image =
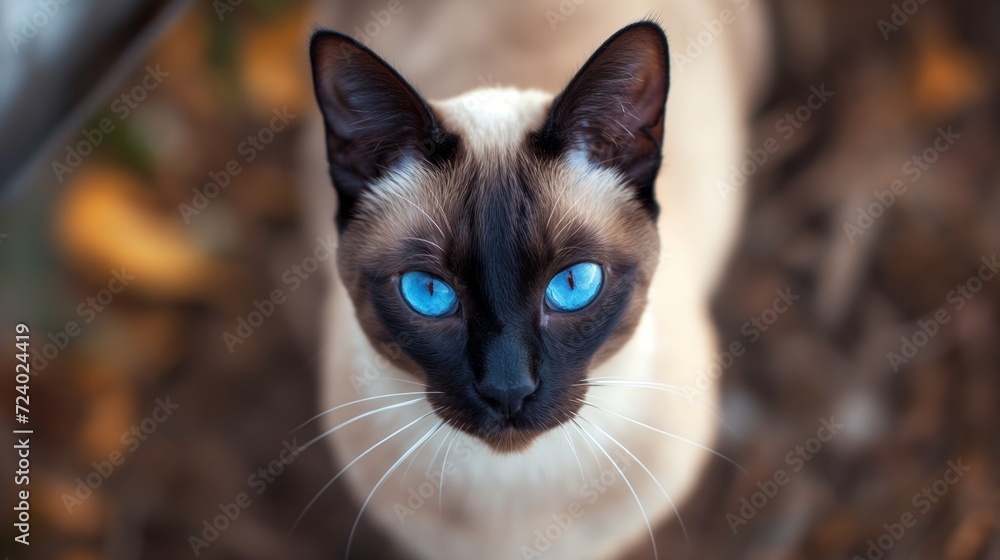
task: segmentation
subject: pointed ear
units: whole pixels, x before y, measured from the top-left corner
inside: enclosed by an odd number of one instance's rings
[[[665,34],[657,24],[646,21],[627,26],[608,39],[591,57],[554,102],[544,127],[534,135],[536,145],[549,155],[559,155],[574,151],[582,152],[594,164],[619,170],[636,190],[640,200],[656,215],[657,208],[654,192],[654,185],[662,157],[661,151],[664,130],[665,104],[669,86],[669,54]]]
[[[403,161],[409,159],[437,162],[448,158],[454,151],[458,139],[440,127],[432,110],[414,89],[393,69],[369,49],[348,36],[333,31],[318,31],[311,39],[310,54],[315,92],[325,122],[329,171],[339,199],[338,223],[342,228],[357,200],[372,182]]]

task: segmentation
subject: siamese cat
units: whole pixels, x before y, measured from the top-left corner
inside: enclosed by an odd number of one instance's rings
[[[549,33],[521,63],[526,74],[558,79],[568,47],[576,47],[578,71],[555,92],[488,86],[442,101],[431,101],[370,48],[346,34],[318,30],[309,45],[315,91],[322,116],[329,180],[336,203],[311,196],[309,213],[336,230],[339,247],[324,315],[321,417],[339,469],[330,476],[348,484],[360,507],[414,557],[429,560],[547,558],[580,560],[617,558],[651,538],[658,524],[683,521],[679,511],[707,460],[725,460],[710,451],[717,428],[717,347],[706,303],[737,226],[742,192],[720,192],[717,185],[741,159],[745,119],[762,67],[761,39],[741,26],[681,71],[674,70],[667,38],[659,23],[638,20],[615,31],[590,55],[580,28],[559,37],[538,8],[514,1],[496,5],[476,22],[504,27],[508,10],[530,11]],[[661,20],[695,30],[700,17],[739,2],[665,5]],[[453,75],[472,55],[439,49],[439,69],[423,75]],[[612,7],[580,5],[579,24],[601,20]],[[404,12],[382,31],[382,37],[409,38]],[[395,52],[424,49],[438,35],[428,35]],[[558,44],[560,63],[546,67],[547,44]],[[428,6],[421,29],[441,13]],[[742,47],[747,63],[733,62]],[[670,556],[652,542],[655,556]]]

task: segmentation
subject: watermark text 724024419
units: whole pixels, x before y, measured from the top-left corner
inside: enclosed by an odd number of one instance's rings
[[[26,546],[30,544],[30,441],[33,431],[29,428],[30,376],[29,350],[30,346],[30,328],[22,323],[15,326],[15,411],[14,448],[17,459],[14,481],[16,492],[14,511],[15,542]]]

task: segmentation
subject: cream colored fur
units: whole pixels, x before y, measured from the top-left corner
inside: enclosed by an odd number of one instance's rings
[[[521,1],[414,3],[402,1],[403,9],[368,43],[406,76],[426,98],[449,97],[486,82],[559,91],[599,43],[625,24],[652,15],[663,24],[672,43],[672,84],[668,102],[664,166],[657,184],[662,259],[650,291],[650,303],[632,340],[590,376],[695,385],[719,353],[706,305],[739,224],[743,193],[722,197],[716,186],[742,158],[749,107],[767,72],[762,7],[755,2],[677,0],[669,2],[586,0],[552,30],[545,10],[558,11],[558,3]],[[599,450],[600,464],[616,478],[592,504],[583,482],[601,475],[594,455],[575,426],[545,435],[525,453],[500,457],[469,437],[445,427],[426,444],[401,483],[408,460],[376,492],[366,512],[417,557],[429,560],[524,558],[538,551],[546,558],[574,560],[617,558],[650,536],[631,490]],[[404,372],[395,370],[366,339],[355,320],[352,304],[334,269],[330,269],[331,291],[323,312],[322,404],[324,408],[373,395],[420,390]],[[665,436],[585,406],[581,423],[617,461],[624,455],[588,422],[599,426],[637,456],[678,504],[686,500],[706,461],[718,459],[694,445]],[[549,95],[505,89],[476,90],[436,105],[448,121],[465,129],[482,149],[504,149],[538,123]],[[657,390],[629,388],[592,388],[587,396],[596,404],[709,447],[718,431],[714,386],[695,402]],[[431,408],[424,402],[364,418],[330,438],[339,463],[345,464]],[[438,421],[431,415],[376,449],[347,471],[346,480],[358,500],[362,502],[389,467]],[[333,191],[326,176],[319,118],[309,140],[308,213],[319,236],[332,229]],[[654,528],[674,516],[671,505],[637,462],[624,470]],[[681,68],[677,57],[708,19],[718,18],[726,7],[738,18],[693,62]],[[372,20],[369,10],[382,10],[387,4],[376,1],[320,16],[318,24],[350,33]],[[455,438],[448,460],[455,470],[444,477],[442,509],[439,513],[437,488],[418,508],[416,497],[440,480],[423,473],[439,470],[448,442],[440,449],[433,466],[429,461],[444,437]],[[545,551],[538,550],[536,531],[545,531],[562,514],[579,509],[583,512]],[[326,419],[328,427],[364,411],[406,399],[393,398],[356,405]],[[592,169],[579,157],[565,163],[596,177],[604,172]]]

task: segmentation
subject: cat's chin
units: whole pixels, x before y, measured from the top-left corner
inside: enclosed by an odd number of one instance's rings
[[[545,431],[541,430],[526,430],[509,427],[487,436],[479,435],[479,439],[485,443],[491,450],[498,454],[513,454],[525,451],[531,447],[537,439]]]

